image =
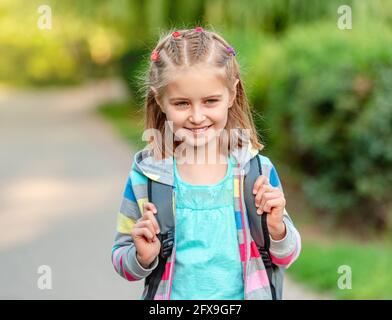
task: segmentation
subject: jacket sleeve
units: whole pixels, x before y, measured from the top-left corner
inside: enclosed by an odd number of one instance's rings
[[[286,234],[284,238],[280,240],[273,240],[270,235],[270,251],[272,262],[277,265],[286,269],[290,267],[293,262],[297,259],[300,253],[301,249],[301,237],[288,213],[285,207],[284,212],[283,221],[286,227]],[[275,167],[267,157],[267,160],[270,165],[269,181],[272,186],[280,188],[283,192],[283,188],[279,178],[279,176]]]
[[[141,266],[136,257],[136,248],[131,236],[131,232],[137,220],[142,216],[134,193],[130,173],[127,179],[119,212],[117,215],[117,224],[114,243],[111,256],[112,263],[116,272],[122,277],[130,281],[140,280],[148,276],[158,265],[158,256],[147,269]]]

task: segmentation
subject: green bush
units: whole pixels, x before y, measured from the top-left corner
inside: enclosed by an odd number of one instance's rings
[[[123,79],[128,86],[129,89],[133,96],[132,96],[134,105],[141,107],[144,103],[143,98],[144,94],[143,91],[144,73],[145,73],[149,63],[150,53],[147,47],[142,48],[133,48],[128,50],[121,58],[119,62],[120,66],[120,74]]]
[[[328,293],[331,297],[339,299],[392,299],[392,275],[390,271],[390,264],[392,263],[391,246],[390,242],[380,243],[375,242],[363,243],[358,243],[345,240],[334,241],[327,244],[313,239],[310,241],[303,241],[303,249],[297,261],[292,265],[288,271],[291,276],[296,280],[306,284],[320,292]],[[346,285],[351,284],[347,287],[339,288],[339,281]]]
[[[52,13],[52,26],[48,29],[39,29],[38,24],[39,18],[43,15],[37,11],[42,4],[36,1],[21,1],[3,0],[0,4],[0,51],[2,55],[0,62],[0,84],[4,83],[12,85],[33,86],[66,85],[77,84],[92,78],[108,77],[115,75],[117,65],[113,63],[123,53],[128,39],[119,32],[122,19],[117,18],[114,11],[125,12],[126,3],[116,4],[99,2],[90,0],[81,2],[73,1],[66,2],[52,1],[48,4]],[[110,23],[105,23],[106,18]]]
[[[391,106],[392,96],[392,33],[388,28],[374,24],[372,28],[359,28],[343,31],[333,27],[329,24],[318,23],[314,25],[293,28],[278,42],[272,41],[261,49],[250,78],[252,83],[251,94],[254,103],[266,121],[262,122],[258,121],[258,126],[267,133],[267,146],[271,144],[276,157],[289,163],[291,167],[303,172],[303,188],[310,202],[321,212],[334,214],[336,221],[355,223],[383,229],[388,228],[388,214],[392,184],[392,110]]]

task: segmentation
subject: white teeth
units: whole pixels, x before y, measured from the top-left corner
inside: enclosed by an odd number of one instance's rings
[[[209,126],[206,126],[206,127],[195,129],[190,129],[191,131],[195,133],[199,133],[203,132],[207,130]]]

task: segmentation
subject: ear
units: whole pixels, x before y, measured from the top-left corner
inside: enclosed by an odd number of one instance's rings
[[[229,108],[231,108],[233,106],[235,98],[236,98],[237,92],[237,86],[239,82],[239,78],[238,80],[237,78],[234,84],[231,92],[232,92],[231,96],[230,97],[230,101]]]
[[[154,96],[156,102],[160,108],[163,113],[165,113],[164,108],[162,107],[163,105],[160,100],[159,97],[158,92],[156,88],[152,86],[150,86],[150,90],[151,90]]]

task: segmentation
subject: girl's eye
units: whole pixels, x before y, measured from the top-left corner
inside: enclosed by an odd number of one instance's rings
[[[188,105],[188,103],[184,101],[185,102],[181,102],[175,103],[175,106],[182,107],[184,107]]]
[[[190,104],[188,102],[184,101],[180,102],[177,102],[173,104],[177,107],[186,107]],[[209,105],[211,105],[219,101],[220,100],[214,99],[207,99],[205,103]]]

